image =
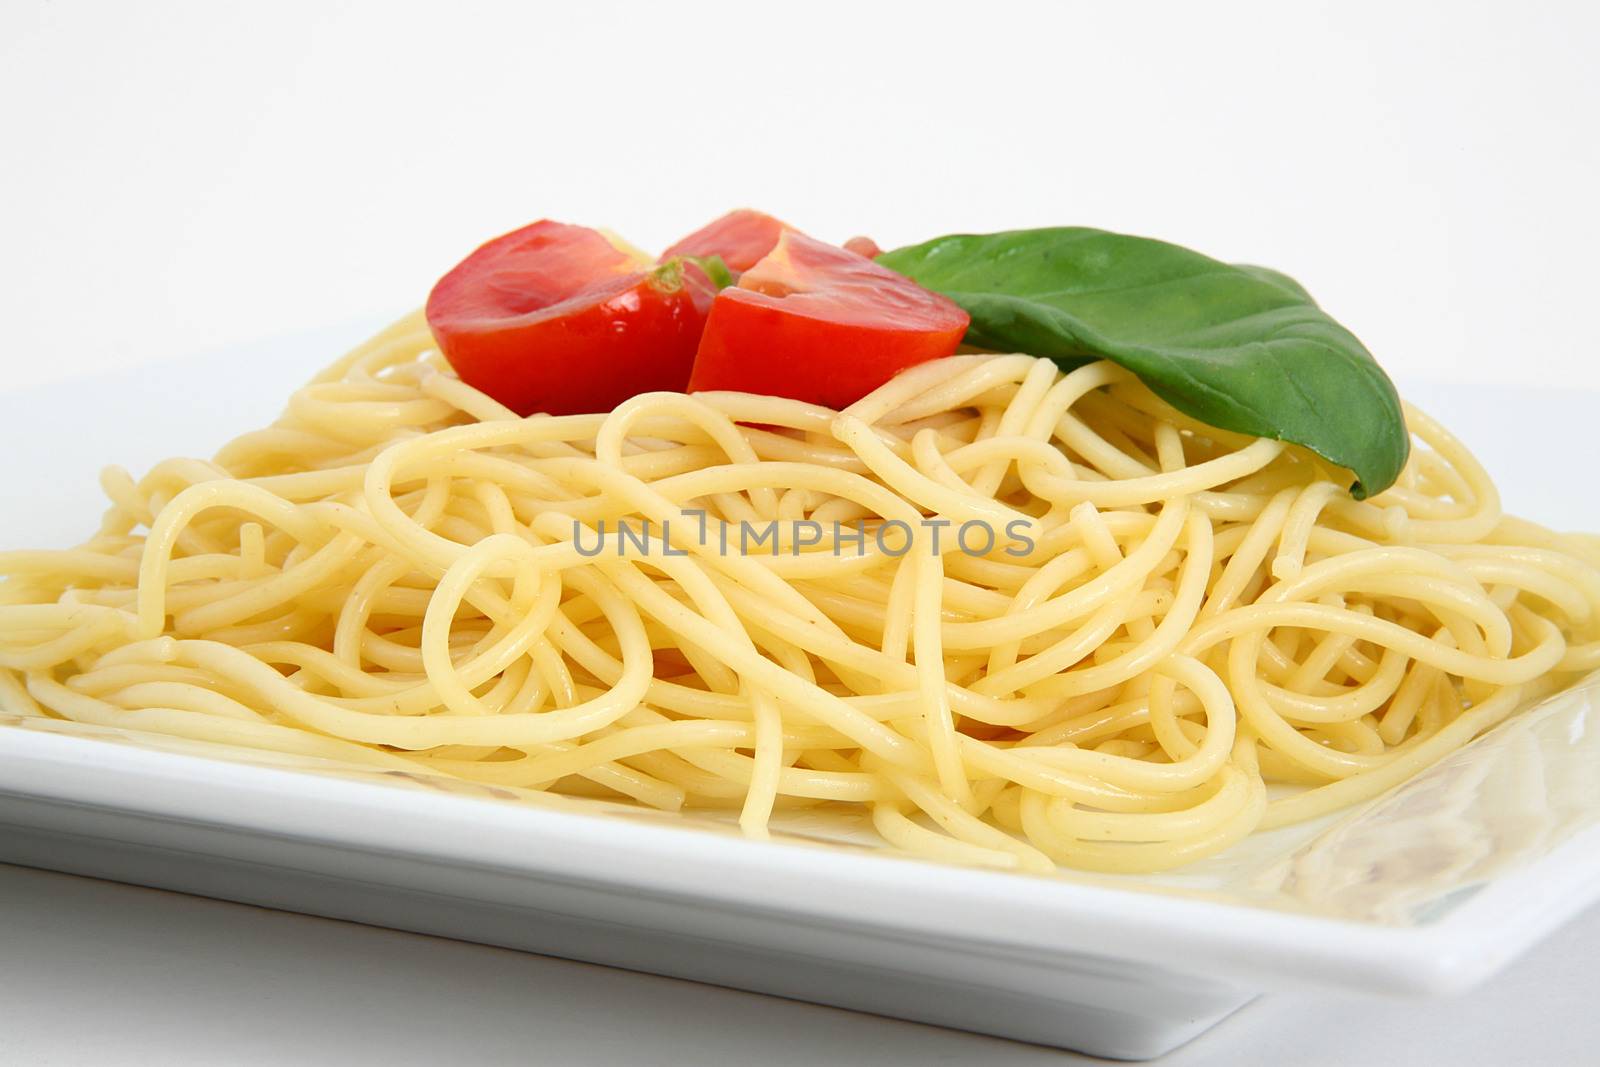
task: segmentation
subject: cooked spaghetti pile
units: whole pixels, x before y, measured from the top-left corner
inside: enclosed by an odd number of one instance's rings
[[[212,461],[168,460],[137,481],[114,467],[102,479],[113,504],[97,536],[75,550],[0,553],[0,704],[29,714],[529,788],[629,799],[658,808],[735,808],[747,834],[763,836],[773,810],[823,805],[864,810],[887,843],[926,857],[1020,869],[1162,870],[1220,850],[1255,830],[1314,817],[1387,789],[1600,661],[1600,543],[1503,516],[1494,486],[1463,446],[1414,408],[1406,416],[1419,444],[1397,485],[1364,502],[1343,491],[1349,476],[1286,444],[1223,433],[1180,416],[1122,369],[1100,362],[1064,375],[1049,361],[1018,355],[957,356],[916,366],[843,412],[744,393],[643,394],[606,415],[520,418],[452,377],[417,317],[365,344],[294,395],[278,423],[230,442]]]

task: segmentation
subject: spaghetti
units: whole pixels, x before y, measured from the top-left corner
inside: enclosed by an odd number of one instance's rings
[[[230,442],[212,461],[168,460],[137,481],[113,467],[101,479],[112,505],[97,536],[75,550],[0,552],[0,701],[23,713],[530,788],[627,799],[657,808],[734,807],[747,834],[762,837],[775,808],[862,809],[891,846],[933,859],[1032,870],[1157,871],[1216,852],[1255,830],[1315,817],[1386,790],[1600,661],[1600,542],[1502,516],[1494,484],[1459,442],[1415,408],[1405,414],[1419,446],[1396,485],[1365,502],[1342,492],[1348,477],[1294,446],[1217,431],[1175,412],[1124,370],[1100,362],[1063,374],[1051,361],[1018,355],[960,355],[915,366],[843,411],[747,393],[642,394],[607,414],[522,418],[452,376],[417,315],[361,346],[296,393],[279,422]]]

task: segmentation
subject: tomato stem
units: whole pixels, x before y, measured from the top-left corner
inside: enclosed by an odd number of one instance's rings
[[[720,290],[733,284],[734,280],[733,275],[720,255],[713,254],[705,256],[688,257],[704,271],[712,283],[715,289]]]

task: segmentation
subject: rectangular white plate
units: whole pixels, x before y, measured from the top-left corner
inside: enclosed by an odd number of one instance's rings
[[[1337,820],[1256,837],[1226,855],[1165,877],[1029,876],[941,867],[857,846],[854,829],[795,820],[775,843],[746,842],[717,820],[668,817],[616,805],[535,795],[0,715],[0,859],[634,968],[1131,1059],[1155,1056],[1201,1032],[1258,994],[1290,987],[1401,993],[1443,993],[1478,982],[1600,895],[1600,686],[1594,681],[1520,717],[1387,796]],[[0,485],[0,548],[69,544],[89,530],[100,508],[93,474],[110,459],[138,468],[168,453],[207,454],[232,432],[267,421],[296,382],[355,337],[340,331],[142,371],[138,375],[0,396],[0,449],[27,458]],[[1562,492],[1543,453],[1582,457],[1594,394],[1413,386],[1408,392],[1465,435],[1499,479],[1510,509],[1562,526],[1600,528],[1600,501]]]

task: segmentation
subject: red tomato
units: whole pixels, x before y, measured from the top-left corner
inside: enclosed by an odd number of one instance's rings
[[[606,412],[640,392],[685,389],[713,289],[699,268],[681,262],[648,269],[592,229],[544,220],[487,242],[437,282],[427,301],[426,316],[440,349],[461,379],[522,415]]]
[[[862,397],[906,367],[955,353],[970,319],[958,305],[855,253],[820,242],[792,230],[784,233],[771,253],[743,274],[737,286],[720,290],[713,304],[689,382],[689,391],[734,390],[788,397],[841,408]]]
[[[701,257],[716,255],[736,274],[748,270],[773,249],[782,233],[791,229],[788,225],[768,215],[749,209],[736,209],[676,243],[661,255],[664,261],[676,256]]]
[[[844,243],[844,248],[870,259],[875,259],[883,251],[872,238],[865,236],[857,236],[851,238]]]

